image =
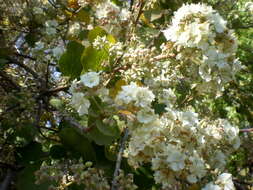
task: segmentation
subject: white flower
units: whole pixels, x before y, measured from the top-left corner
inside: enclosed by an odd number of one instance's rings
[[[45,44],[44,43],[44,42],[39,41],[35,43],[35,50],[39,50],[43,49]]]
[[[227,159],[225,154],[219,150],[215,153],[215,154],[212,159],[211,159],[213,163],[215,168],[218,168],[223,169],[225,167],[226,163],[226,159]]]
[[[211,71],[212,71],[208,64],[204,63],[202,63],[199,67],[199,74],[203,80],[204,79],[206,82],[210,82],[212,79]]]
[[[123,104],[123,103],[127,104],[135,100],[136,96],[136,95],[138,88],[137,84],[133,82],[131,82],[130,85],[126,85],[121,87],[122,89],[118,94],[115,99],[115,101],[119,104]]]
[[[156,117],[154,113],[154,110],[150,108],[145,108],[147,109],[143,109],[137,112],[137,120],[142,123],[149,123],[153,121],[154,121],[154,120]]]
[[[123,8],[120,13],[120,15],[119,15],[121,20],[124,21],[128,20],[131,14],[131,12],[124,8]]]
[[[53,35],[57,33],[56,27],[58,26],[58,22],[55,20],[48,20],[48,22],[47,20],[45,24],[46,26],[46,33],[49,35]]]
[[[235,189],[232,179],[232,175],[228,173],[222,173],[222,174],[218,176],[216,183],[217,183],[221,186],[223,186],[224,190],[235,190]]]
[[[212,182],[209,183],[203,188],[200,190],[222,190],[220,186],[216,185]]]
[[[170,89],[163,89],[161,95],[160,97],[159,95],[159,103],[163,103],[167,105],[169,107],[173,107],[173,103],[174,104],[176,100],[176,96],[172,89],[168,88]]]
[[[33,8],[34,14],[39,14],[37,15],[42,14],[45,13],[42,11],[44,10],[38,7],[35,7]]]
[[[184,163],[185,158],[184,154],[183,154],[177,150],[175,149],[171,151],[167,157],[167,162],[171,163],[170,164],[171,169],[175,171],[177,171],[182,170],[185,166],[185,161]]]
[[[181,122],[182,120],[182,125],[188,127],[196,126],[198,123],[198,114],[194,112],[190,111],[185,111],[187,112],[181,112],[183,113],[179,114],[179,118]]]
[[[146,107],[150,106],[155,97],[153,93],[146,87],[141,87],[137,86],[137,84],[133,82],[131,82],[130,85],[126,85],[121,87],[122,88],[122,92],[121,90],[116,97],[115,101],[119,104],[128,104],[131,102],[135,102],[135,105],[139,107]]]
[[[236,142],[234,143],[238,145],[234,147],[237,147],[238,146],[239,148],[240,144],[240,140],[238,136],[239,132],[239,128],[235,126],[233,126],[226,120],[221,120],[221,124],[224,131],[227,136],[228,140],[231,142]]]
[[[86,86],[90,88],[92,88],[98,85],[100,80],[99,77],[99,73],[97,72],[89,72],[84,74],[79,78],[81,78],[81,82]]]
[[[85,98],[83,93],[77,92],[79,93],[74,93],[72,97],[72,99],[70,103],[77,111],[78,112],[80,116],[86,114],[88,114],[88,108],[90,107],[90,103],[88,99]]]
[[[111,98],[109,96],[109,89],[103,87],[99,89],[96,91],[96,94],[100,97],[102,101],[106,102],[111,100]]]
[[[96,10],[95,14],[98,19],[107,18],[109,14],[118,15],[120,12],[120,8],[116,5],[108,0],[109,1],[105,1],[105,2],[98,5]]]
[[[107,46],[109,43],[106,37],[107,36],[101,36],[103,37],[99,36],[98,37],[97,36],[92,44],[95,49],[99,50],[104,48],[106,44]]]
[[[249,12],[253,12],[253,2],[246,2],[245,5],[245,9],[251,11]]]
[[[45,24],[46,26],[47,27],[57,27],[58,26],[58,22],[55,20],[48,20],[48,22],[47,20]]]
[[[81,29],[81,25],[77,22],[73,23],[70,25],[68,33],[71,35],[76,36],[78,35]]]
[[[138,106],[143,107],[147,107],[151,105],[151,103],[155,98],[154,94],[149,89],[145,87],[139,87],[136,94],[136,101],[135,105]]]
[[[73,94],[75,93],[77,89],[79,84],[80,84],[80,81],[76,81],[78,80],[77,79],[73,80],[71,85],[69,89],[69,91],[72,95]]]
[[[54,57],[59,58],[62,54],[64,52],[64,48],[60,46],[58,46],[52,49],[52,54],[53,52]]]
[[[215,28],[218,33],[220,33],[225,32],[223,31],[227,28],[226,27],[227,22],[217,13],[215,14],[213,14],[212,17]]]
[[[88,5],[88,2],[85,0],[78,0],[78,5],[82,7],[84,7]]]
[[[190,169],[191,175],[188,176],[187,179],[190,183],[195,183],[197,182],[197,178],[201,178],[205,176],[206,175],[206,171],[204,163],[204,161],[200,159],[200,155],[196,155],[194,156],[189,158],[189,160],[193,163],[190,165]]]
[[[53,35],[57,33],[56,29],[52,27],[47,27],[46,30],[46,34],[49,35]]]

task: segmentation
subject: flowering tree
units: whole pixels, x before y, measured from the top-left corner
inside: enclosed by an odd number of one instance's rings
[[[0,134],[0,168],[1,190],[13,189],[88,190],[173,190],[177,189],[202,190],[222,190],[251,189],[253,171],[252,140],[252,115],[253,111],[252,96],[252,57],[253,44],[251,40],[253,33],[253,3],[242,0],[238,1],[229,1],[204,0],[198,3],[194,1],[142,0],[135,1],[105,0],[19,0],[14,2],[2,1],[0,6],[2,14],[0,18],[1,25],[0,70],[1,83]]]

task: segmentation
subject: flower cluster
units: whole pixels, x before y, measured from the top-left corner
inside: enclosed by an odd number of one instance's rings
[[[232,31],[227,28],[225,20],[215,11],[209,6],[202,4],[185,4],[175,12],[171,26],[163,32],[167,40],[173,43],[173,48],[165,48],[164,51],[172,51],[176,54],[176,58],[180,64],[187,64],[188,70],[188,77],[195,79],[197,72],[202,83],[205,85],[205,89],[209,85],[214,85],[221,89],[224,84],[234,79],[235,73],[241,69],[241,63],[235,58],[235,54],[237,47],[237,41]],[[194,77],[190,76],[194,74]],[[199,89],[203,87],[202,85]]]
[[[130,85],[121,86],[122,89],[115,98],[117,104],[131,110],[136,119],[129,120],[127,124],[131,133],[131,138],[129,142],[128,148],[125,153],[128,160],[129,164],[136,168],[146,163],[151,163],[154,174],[155,181],[162,184],[164,189],[172,186],[178,183],[177,179],[187,180],[190,184],[198,182],[211,171],[215,173],[217,169],[220,171],[224,170],[228,155],[240,146],[240,140],[238,136],[239,131],[238,128],[230,124],[227,120],[219,119],[212,121],[205,119],[200,119],[197,113],[190,111],[179,111],[174,108],[173,103],[175,96],[171,89],[167,89],[160,93],[168,94],[166,113],[160,116],[156,114],[151,105],[155,99],[155,95],[146,87],[138,86],[137,83],[131,82]],[[161,101],[165,101],[163,98]]]
[[[245,9],[251,11],[249,12],[253,13],[253,2],[246,2],[245,5]]]
[[[152,109],[137,112],[136,122],[132,123],[131,134],[132,134],[127,152],[128,160],[131,166],[138,167],[145,163],[151,163],[154,172],[155,182],[163,184],[164,188],[169,187],[173,184],[177,183],[177,178],[186,180],[191,183],[199,182],[209,171],[223,170],[225,166],[227,157],[232,151],[240,146],[240,140],[238,136],[239,131],[237,127],[233,126],[226,120],[219,119],[214,121],[208,121],[204,119],[200,120],[197,114],[191,111],[179,111],[171,108],[167,108],[167,112],[161,116],[156,115]]]
[[[70,103],[72,106],[72,107],[76,109],[80,116],[86,114],[88,114],[88,110],[90,106],[90,102],[87,98],[91,95],[87,92],[87,88],[90,89],[99,85],[100,80],[99,77],[99,73],[95,72],[89,72],[82,75],[80,76],[81,80],[80,81],[74,80],[70,88],[70,92],[72,93],[72,98]]]
[[[235,189],[232,179],[232,175],[228,173],[222,173],[222,174],[218,176],[217,180],[213,183],[213,182],[208,183],[204,188],[201,189],[204,190],[235,190]]]
[[[104,27],[105,30],[111,34],[112,34],[115,36],[120,36],[121,32],[123,29],[127,29],[127,27],[129,24],[130,12],[125,8],[121,9],[116,5],[110,1],[108,0],[107,0],[103,2],[98,4],[99,5],[95,6],[95,16],[97,19],[100,25]]]
[[[110,188],[109,184],[105,177],[104,176],[104,172],[101,170],[91,167],[92,163],[87,161],[84,165],[81,159],[79,162],[73,163],[71,165],[68,170],[66,168],[67,164],[63,162],[55,162],[49,165],[45,163],[41,166],[40,170],[36,171],[35,175],[37,179],[36,183],[41,184],[48,181],[51,181],[56,183],[56,185],[53,185],[49,186],[49,190],[66,189],[70,185],[74,183],[81,185],[79,184],[84,184],[86,189],[103,190],[109,190]]]
[[[118,114],[120,110],[129,117],[124,118],[131,135],[125,154],[130,165],[137,168],[146,163],[151,165],[156,183],[162,184],[163,188],[172,188],[175,184],[183,188],[182,184],[191,183],[189,184],[201,183],[205,176],[213,177],[223,172],[229,155],[240,146],[239,132],[238,128],[225,119],[215,119],[203,118],[191,107],[186,107],[182,110],[176,105],[178,93],[175,84],[184,80],[193,84],[190,89],[197,88],[198,92],[205,92],[212,89],[221,90],[227,82],[233,80],[236,72],[240,70],[241,66],[235,55],[237,45],[235,35],[227,28],[226,21],[210,7],[203,4],[186,4],[175,13],[171,27],[163,31],[168,42],[161,46],[161,55],[157,47],[147,48],[134,33],[125,44],[118,42],[111,45],[106,36],[96,38],[92,45],[95,49],[100,50],[106,47],[108,49],[110,58],[120,58],[120,66],[113,64],[112,71],[124,72],[119,81],[125,81],[127,85],[114,86],[111,90],[117,91],[115,96],[110,96],[109,89],[100,87],[102,77],[100,73],[94,72],[89,72],[82,75],[80,81],[74,80],[69,92],[73,93],[71,104],[76,109],[80,116],[87,114],[90,106],[90,98],[97,95],[104,101],[108,101],[108,111],[108,115]],[[121,17],[122,11],[108,0],[95,6],[96,17],[109,33],[115,33],[114,28],[120,28],[118,20],[123,21]],[[232,187],[229,174],[221,174],[215,183],[209,183],[204,190]],[[158,114],[155,104],[161,104],[165,107],[163,112]]]
[[[144,87],[139,87],[136,83],[132,82],[131,83],[130,85],[122,86],[122,91],[119,92],[115,100],[118,104],[125,104],[134,103],[135,106],[145,108],[150,106],[155,97],[154,95],[148,88]]]
[[[53,35],[57,33],[57,30],[56,29],[58,25],[58,22],[55,20],[48,20],[48,22],[47,20],[45,24],[46,28],[46,34],[49,35]]]
[[[84,164],[81,158],[79,161],[74,161],[71,165],[67,167],[68,164],[65,162],[54,162],[49,165],[44,162],[40,169],[35,172],[36,180],[37,178],[36,184],[42,184],[49,181],[54,182],[54,185],[49,186],[49,190],[67,189],[68,186],[74,183],[80,185],[84,185],[85,189],[94,190],[110,190],[110,184],[106,178],[103,170],[92,167],[93,163],[88,161]],[[118,186],[120,190],[134,190],[138,188],[133,182],[133,175],[129,174],[125,175],[121,169],[117,178]]]

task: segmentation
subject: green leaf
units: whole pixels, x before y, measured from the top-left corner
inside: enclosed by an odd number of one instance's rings
[[[123,5],[123,1],[119,0],[112,0],[112,2],[118,6],[122,6]]]
[[[17,190],[47,190],[50,184],[48,182],[39,185],[35,184],[35,177],[34,172],[40,169],[40,167],[41,163],[34,163],[36,164],[32,164],[25,167],[25,169],[18,173],[17,180]]]
[[[109,55],[107,50],[106,49],[98,50],[94,48],[91,45],[84,50],[82,55],[81,58],[81,62],[83,66],[84,72],[91,70],[98,71],[102,69],[102,67],[101,65],[103,61],[107,59]]]
[[[96,125],[99,131],[105,135],[114,137],[118,137],[120,136],[120,132],[117,126],[118,125],[112,125],[112,126],[104,124],[101,120],[96,120]]]
[[[0,56],[0,69],[1,69],[6,65],[4,64],[8,63],[8,60],[4,58],[1,58]]]
[[[81,9],[75,16],[75,18],[77,21],[84,22],[87,24],[91,23],[90,22],[90,16],[88,12],[84,9]]]
[[[98,26],[95,27],[95,28],[90,31],[89,30],[88,39],[91,43],[99,36],[103,37],[101,36],[106,36],[107,34],[107,32],[105,30]]]
[[[148,10],[144,12],[145,17],[151,22],[156,21],[154,20],[160,19],[163,15],[163,10],[159,9],[151,9],[153,10]]]
[[[84,46],[78,42],[72,41],[67,45],[67,50],[61,57],[59,61],[60,70],[63,74],[64,75],[72,77],[70,78],[75,78],[79,77],[82,70],[82,65],[80,60],[81,58],[82,53],[84,49]]]
[[[154,103],[152,107],[154,108],[156,114],[160,114],[158,115],[165,113],[166,111],[165,107],[166,109],[166,105],[164,104]]]
[[[17,158],[16,158],[19,164],[20,163],[22,165],[26,165],[26,166],[30,164],[35,163],[42,161],[42,159],[45,153],[42,150],[42,145],[39,143],[34,141],[25,146],[21,148],[17,148]]]
[[[114,140],[115,139],[111,136],[104,135],[104,134],[99,131],[97,127],[94,127],[89,131],[90,132],[85,135],[96,143],[96,144],[101,145],[110,145]]]
[[[112,161],[116,161],[117,159],[117,152],[112,150],[110,150],[110,146],[105,146],[105,151],[104,149],[105,155],[105,156],[108,160]]]
[[[59,136],[63,144],[68,150],[73,151],[78,153],[83,157],[84,161],[95,161],[96,159],[95,153],[93,148],[91,144],[87,138],[83,135],[81,134],[67,123],[65,122],[63,123],[62,121],[61,125],[64,125],[60,132],[59,131]]]
[[[34,125],[27,123],[28,124],[24,124],[16,127],[15,134],[18,137],[24,138],[27,143],[29,143],[34,140],[34,138],[37,132],[36,127],[35,129]]]
[[[6,62],[4,60],[8,59],[9,56],[13,54],[13,51],[9,48],[0,48],[0,58],[3,59],[2,62]]]
[[[67,151],[65,147],[61,145],[53,145],[50,149],[50,156],[54,159],[60,159],[66,157],[67,153]]]
[[[106,38],[111,44],[115,44],[117,42],[114,36],[110,34],[108,34]]]

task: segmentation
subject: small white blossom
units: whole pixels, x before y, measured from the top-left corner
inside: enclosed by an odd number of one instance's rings
[[[153,93],[146,87],[139,87],[136,83],[132,82],[131,81],[130,85],[126,85],[121,87],[122,89],[123,90],[119,92],[115,100],[120,104],[128,104],[131,102],[135,103],[136,106],[141,107],[146,107],[150,106],[155,97]]]
[[[80,79],[81,77],[81,82],[86,86],[90,88],[92,88],[98,85],[100,80],[99,77],[99,73],[97,72],[89,72],[87,73],[86,73],[82,75],[81,75]]]
[[[72,97],[72,99],[70,103],[77,111],[79,114],[81,116],[85,114],[88,114],[88,108],[90,107],[90,103],[88,99],[85,98],[83,93],[77,92],[79,93],[74,93]]]
[[[145,108],[147,109],[143,109],[137,112],[137,120],[142,123],[148,123],[154,121],[154,120],[156,117],[154,113],[154,110],[150,108]]]
[[[170,153],[169,151],[169,155],[167,157],[167,162],[171,163],[170,164],[171,169],[175,171],[177,171],[182,170],[185,166],[185,156],[179,151],[175,149],[173,149]]]
[[[56,27],[58,26],[58,22],[55,20],[48,20],[48,22],[47,20],[45,24],[46,26],[46,33],[49,35],[53,35],[57,33]]]
[[[232,175],[228,173],[222,173],[222,174],[218,176],[216,183],[223,187],[224,190],[235,190],[235,189],[232,179]]]
[[[35,43],[35,50],[39,50],[43,49],[45,45],[44,42],[39,41]]]
[[[81,25],[77,22],[73,23],[72,23],[69,28],[68,32],[70,35],[77,36],[81,30]]]
[[[155,97],[153,93],[148,88],[144,87],[139,87],[136,94],[136,101],[135,105],[138,106],[142,107],[146,107],[150,106],[152,101],[154,101]]]
[[[245,5],[245,9],[248,10],[253,13],[253,2],[246,2]]]
[[[220,186],[214,184],[214,183],[211,182],[209,183],[203,188],[200,190],[222,190]]]
[[[52,54],[53,52],[54,57],[58,58],[62,55],[64,51],[64,47],[58,46],[52,49]]]
[[[42,9],[38,7],[34,7],[33,9],[34,13],[39,15],[40,13],[41,15],[44,14],[43,9]]]

